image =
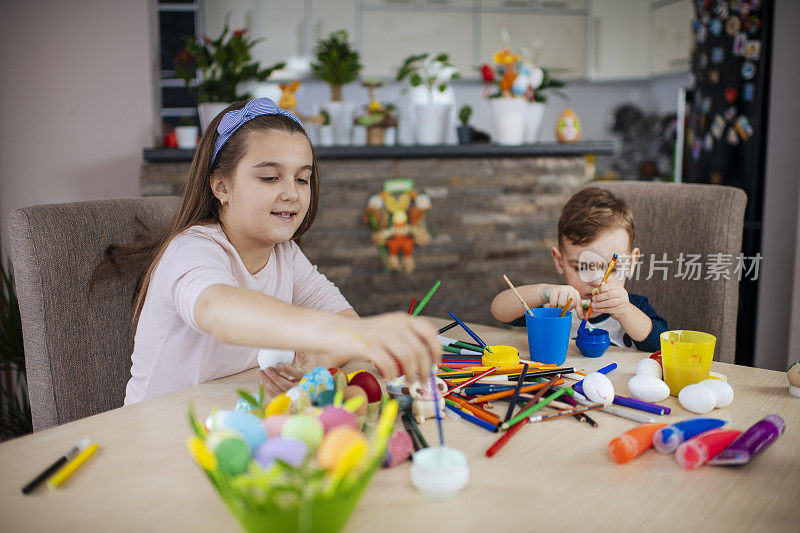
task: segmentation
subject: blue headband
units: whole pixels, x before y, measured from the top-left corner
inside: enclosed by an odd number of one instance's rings
[[[213,164],[219,151],[238,128],[247,122],[259,116],[266,115],[283,115],[290,118],[299,124],[301,128],[305,131],[302,123],[296,116],[289,112],[276,106],[274,102],[267,98],[258,98],[250,101],[241,109],[229,111],[222,118],[217,128],[218,136],[215,142],[214,150],[211,163]]]

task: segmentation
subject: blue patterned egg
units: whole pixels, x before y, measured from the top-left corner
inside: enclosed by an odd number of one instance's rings
[[[330,373],[327,368],[319,366],[313,368],[306,373],[300,381],[299,386],[306,390],[311,398],[314,398],[320,392],[324,390],[334,390],[334,382],[333,377]]]

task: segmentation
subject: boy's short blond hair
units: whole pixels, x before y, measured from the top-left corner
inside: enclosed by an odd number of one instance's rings
[[[558,240],[560,248],[565,239],[577,246],[581,246],[591,243],[606,231],[619,228],[623,229],[629,234],[629,250],[633,245],[635,230],[633,216],[631,209],[625,201],[615,196],[607,190],[596,187],[587,187],[574,194],[564,206],[558,225]]]

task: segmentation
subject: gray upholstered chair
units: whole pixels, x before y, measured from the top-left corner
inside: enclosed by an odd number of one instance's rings
[[[702,331],[716,335],[715,360],[733,363],[735,359],[736,330],[739,284],[735,270],[741,249],[744,214],[747,198],[743,190],[727,186],[649,182],[623,182],[592,183],[626,200],[632,209],[636,228],[635,246],[639,246],[645,259],[638,277],[625,283],[627,291],[648,296],[655,310],[667,319],[670,329],[685,329]],[[701,254],[702,264],[701,280],[678,278],[677,260],[682,252],[686,258],[690,254]],[[705,279],[708,273],[707,263],[711,254],[731,254],[729,279]],[[660,262],[665,254],[670,263],[666,282],[662,272],[655,270],[651,279],[646,279],[650,274],[651,254]]]
[[[133,340],[131,325],[131,305],[135,282],[132,274],[115,284],[116,290],[101,286],[88,297],[87,284],[94,268],[102,258],[105,248],[111,243],[131,243],[142,231],[135,218],[151,228],[162,226],[169,222],[178,205],[178,197],[155,197],[119,200],[103,200],[28,207],[15,210],[10,214],[9,227],[13,262],[22,321],[28,385],[34,432],[122,406],[130,371]]]

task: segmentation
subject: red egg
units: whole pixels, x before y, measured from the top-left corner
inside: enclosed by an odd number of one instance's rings
[[[660,350],[655,352],[650,356],[650,359],[652,359],[656,361],[663,367],[661,352]]]
[[[350,380],[349,385],[355,385],[361,387],[366,393],[368,402],[371,403],[381,400],[382,394],[380,385],[374,376],[367,372],[359,372]]]

